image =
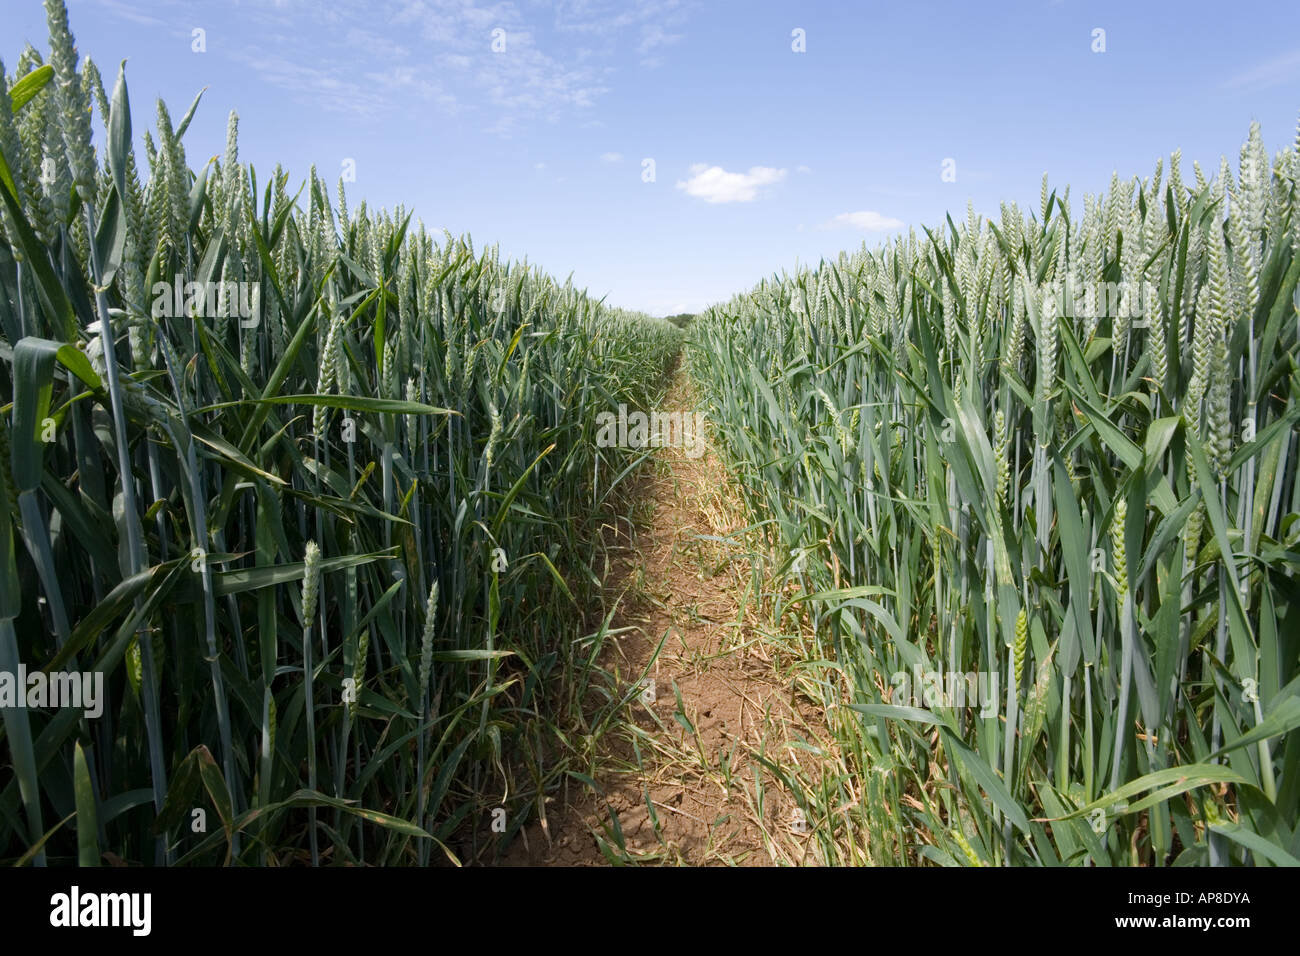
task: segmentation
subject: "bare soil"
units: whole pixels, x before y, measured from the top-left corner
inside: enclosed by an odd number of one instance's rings
[[[764,637],[762,608],[741,505],[714,450],[692,458],[680,447],[659,448],[653,472],[641,477],[632,521],[607,530],[611,569],[604,579],[607,607],[618,606],[610,629],[628,629],[610,638],[601,664],[618,675],[619,687],[633,692],[643,672],[655,683],[653,704],[633,698],[625,724],[605,736],[599,794],[575,785],[568,801],[547,807],[546,823],[531,822],[502,854],[501,865],[600,866],[617,862],[680,865],[760,865],[816,863],[809,825],[802,824],[794,797],[760,757],[807,780],[807,765],[829,749],[820,709],[799,692]],[[667,409],[693,410],[689,378],[679,372],[663,405]]]

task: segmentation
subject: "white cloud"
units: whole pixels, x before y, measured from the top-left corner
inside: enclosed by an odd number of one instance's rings
[[[1273,87],[1294,79],[1300,75],[1300,50],[1295,50],[1288,53],[1268,60],[1251,69],[1231,77],[1223,85],[1228,88],[1254,90],[1261,90]]]
[[[685,0],[638,0],[634,4],[623,0],[560,0],[555,5],[554,20],[557,29],[584,35],[607,36],[635,26],[642,26],[643,35],[657,28],[650,21],[675,25],[685,19]]]
[[[438,58],[438,62],[440,66],[446,69],[460,71],[466,71],[472,66],[473,62],[470,57],[460,54],[453,54],[449,53],[443,55]]]
[[[322,109],[373,117],[410,109],[412,100],[429,103],[446,113],[482,117],[487,131],[506,135],[535,123],[569,119],[581,125],[609,90],[619,57],[661,50],[681,37],[677,26],[685,16],[682,0],[638,0],[633,10],[620,0],[564,0],[550,16],[533,0],[376,0],[363,5],[335,0],[233,0],[251,24],[253,40],[225,52],[268,83]],[[132,10],[131,0],[93,0],[126,17]],[[169,7],[192,0],[154,0]],[[504,39],[504,49],[497,53],[494,39]]]
[[[620,163],[623,159],[622,154],[617,152],[605,152],[599,157],[602,162],[609,163]]]
[[[406,47],[371,30],[355,27],[348,30],[345,40],[345,45],[378,60],[389,61],[406,58],[409,52]]]
[[[637,48],[637,52],[643,55],[647,54],[656,47],[670,45],[682,39],[682,34],[670,34],[658,25],[650,25],[642,28],[642,38]]]
[[[264,54],[261,50],[248,51],[236,50],[230,54],[233,59],[253,69],[262,80],[296,95],[304,101],[310,101],[323,111],[368,116],[379,114],[390,105],[390,99],[377,87],[382,86],[392,87],[411,82],[411,77],[396,73],[388,75],[374,74],[354,78],[334,63],[319,67],[304,65],[284,57]],[[419,87],[416,92],[423,94],[429,91]]]
[[[683,34],[672,30],[683,25],[689,17],[692,4],[687,0],[557,0],[554,12],[554,26],[559,32],[602,39],[607,51],[625,56],[624,42],[634,42],[630,36],[624,41],[622,34],[635,34],[634,51],[642,67],[652,69],[662,65],[661,49],[683,40]]]
[[[655,68],[662,64],[662,57],[650,55],[656,48],[669,46],[681,40],[683,34],[673,34],[666,31],[659,25],[647,25],[642,27],[641,40],[637,47],[637,52],[642,58],[639,63],[644,67]]]
[[[121,0],[98,0],[99,4],[120,18],[145,26],[162,26],[167,24],[163,19],[145,14],[136,9],[137,4],[130,2],[121,2]],[[75,29],[77,25],[74,19],[71,25]],[[185,33],[188,37],[188,29]]]
[[[824,229],[849,228],[869,232],[877,232],[901,227],[905,224],[900,220],[885,216],[878,212],[870,210],[863,210],[855,212],[841,213],[820,227]]]
[[[443,97],[442,93],[437,86],[425,79],[411,66],[394,66],[381,72],[372,72],[364,74],[367,80],[390,91],[409,90],[426,99]],[[450,102],[454,104],[454,98],[450,98]]]
[[[806,165],[799,165],[796,171],[802,174],[807,174],[811,173],[811,168]]]
[[[757,199],[760,187],[773,184],[784,179],[787,170],[756,166],[751,168],[747,173],[729,172],[721,167],[698,163],[690,167],[690,179],[676,182],[676,188],[684,190],[687,194],[710,203],[749,202]]]

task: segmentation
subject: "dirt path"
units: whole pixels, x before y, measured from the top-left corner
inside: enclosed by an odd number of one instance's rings
[[[792,793],[759,758],[780,767],[785,774],[816,786],[819,758],[825,754],[823,717],[807,698],[795,692],[789,669],[770,657],[772,644],[762,639],[762,616],[750,553],[742,536],[743,510],[713,449],[691,458],[678,446],[658,450],[654,468],[636,491],[631,534],[626,523],[608,530],[610,570],[605,579],[608,606],[618,605],[611,629],[622,632],[610,638],[602,665],[619,676],[619,687],[632,692],[642,672],[653,680],[654,703],[632,702],[630,723],[607,737],[601,796],[587,793],[568,806],[548,808],[547,834],[537,823],[526,829],[502,860],[507,865],[608,865],[611,861],[671,864],[763,865],[813,862],[808,825],[802,825]],[[667,410],[694,410],[689,379],[679,372],[663,404]]]

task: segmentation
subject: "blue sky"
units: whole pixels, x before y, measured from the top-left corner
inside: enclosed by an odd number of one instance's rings
[[[264,175],[279,161],[299,183],[311,164],[333,185],[348,158],[356,162],[349,204],[406,205],[431,228],[464,232],[586,287],[613,304],[660,314],[694,310],[748,288],[765,276],[963,212],[969,199],[986,215],[1011,198],[1035,209],[1042,172],[1071,187],[1072,203],[1105,188],[1112,174],[1149,176],[1156,159],[1181,146],[1188,182],[1193,158],[1211,173],[1224,153],[1234,162],[1251,120],[1258,120],[1271,153],[1293,140],[1300,103],[1300,5],[1291,1],[1163,4],[1125,2],[907,3],[522,0],[68,0],[79,49],[96,59],[109,84],[124,57],[138,135],[160,94],[177,120],[200,88],[208,88],[185,143],[192,166],[223,152],[227,113],[239,112],[241,156]],[[2,0],[0,52],[11,69],[24,40],[47,49],[40,0]],[[945,158],[955,160],[955,182],[940,177]],[[1105,29],[1105,52],[1093,52],[1096,28]],[[194,52],[194,29],[203,29],[205,52]],[[645,159],[654,160],[654,182],[643,181]],[[794,30],[803,30],[805,52],[795,52]]]

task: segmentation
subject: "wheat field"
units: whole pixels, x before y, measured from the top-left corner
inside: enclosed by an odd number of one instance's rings
[[[1300,855],[1300,140],[1271,156],[1252,125],[1236,162],[1185,171],[1180,152],[1080,203],[1044,176],[1038,207],[976,211],[764,281],[691,319],[622,310],[465,236],[432,233],[409,210],[350,207],[344,183],[241,162],[237,114],[230,113],[224,154],[195,164],[183,144],[202,95],[176,121],[160,99],[147,126],[131,109],[125,64],[109,84],[75,46],[62,0],[45,0],[50,44],[0,68],[0,860],[16,865],[456,865],[490,859],[570,792],[598,791],[607,734],[626,723],[641,687],[612,668],[607,529],[632,526],[639,479],[655,466],[655,447],[609,436],[615,413],[658,422],[679,359],[757,546],[750,556],[772,654],[791,662],[797,694],[820,715],[840,762],[819,777],[784,776],[818,862],[833,865],[1296,866]]]

